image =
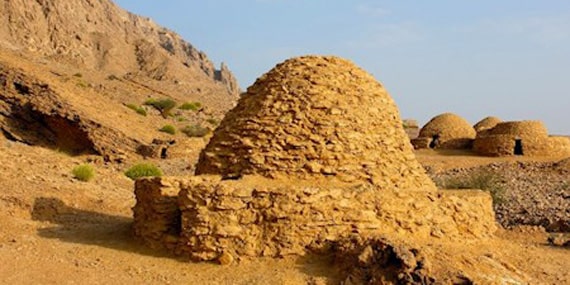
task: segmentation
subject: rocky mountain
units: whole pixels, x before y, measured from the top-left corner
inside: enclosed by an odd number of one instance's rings
[[[224,63],[217,70],[207,56],[175,33],[154,23],[149,19],[134,15],[122,9],[109,0],[5,0],[0,7],[0,133],[10,140],[47,147],[70,153],[89,153],[102,155],[110,160],[123,161],[126,157],[149,156],[158,148],[165,152],[162,142],[168,142],[168,146],[185,144],[188,139],[179,132],[174,136],[159,131],[164,125],[173,125],[178,129],[198,127],[213,129],[226,111],[233,107],[238,98],[239,88],[236,79]],[[153,100],[173,100],[178,107],[186,103],[191,109],[176,108],[167,116],[144,103]]]
[[[100,71],[119,76],[127,74],[145,76],[161,81],[168,80],[191,85],[214,84],[223,85],[231,96],[237,94],[239,89],[236,80],[224,64],[218,71],[203,52],[198,50],[175,33],[154,23],[151,19],[138,16],[123,10],[109,0],[8,0],[0,5],[0,45],[13,49],[22,49],[35,52],[49,58]]]

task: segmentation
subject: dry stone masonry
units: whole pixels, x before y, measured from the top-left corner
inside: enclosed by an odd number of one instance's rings
[[[435,117],[428,122],[420,131],[418,138],[412,140],[412,143],[416,149],[428,148],[451,149],[462,149],[471,148],[473,141],[476,136],[476,131],[464,118],[452,113],[445,113]]]
[[[196,174],[216,174],[227,178],[255,174],[267,177],[285,176],[303,178],[327,176],[334,176],[345,182],[362,181],[371,181],[384,189],[418,189],[427,187],[434,188],[415,158],[402,125],[397,107],[383,87],[372,76],[348,61],[333,57],[304,57],[283,62],[257,80],[242,97],[237,106],[227,114],[203,153],[197,166]]]
[[[488,116],[483,119],[477,123],[473,126],[478,135],[482,132],[486,131],[495,127],[497,124],[502,122],[502,121],[499,117]]]
[[[493,128],[479,134],[473,145],[474,150],[478,153],[483,155],[494,156],[523,155],[528,156],[570,156],[570,139],[566,137],[549,136],[546,128],[542,122],[538,121],[514,121],[512,122],[505,122],[499,123]]]
[[[303,255],[310,249],[321,250],[325,244],[354,235],[378,235],[385,234],[402,238],[461,240],[477,239],[491,236],[495,228],[490,196],[479,191],[439,192],[416,160],[394,103],[382,86],[371,76],[347,60],[334,57],[308,56],[286,60],[257,80],[242,97],[235,109],[228,113],[202,154],[194,177],[168,177],[138,180],[135,187],[134,233],[152,247],[165,248],[196,260],[218,260],[222,265],[245,257]]]

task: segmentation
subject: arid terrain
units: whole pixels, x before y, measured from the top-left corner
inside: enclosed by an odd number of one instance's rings
[[[194,262],[165,250],[153,250],[133,236],[134,181],[125,176],[125,171],[138,162],[151,162],[163,170],[164,176],[187,177],[194,175],[199,156],[226,113],[236,105],[241,90],[227,66],[216,69],[206,55],[171,31],[121,9],[109,1],[35,1],[13,0],[0,7],[0,203],[0,284],[358,284],[378,274],[375,263],[382,262],[373,253],[361,254],[353,246],[365,241],[338,243],[338,250],[322,254],[312,252],[304,256],[245,258],[227,265],[210,262]],[[406,257],[400,263],[418,263],[418,269],[429,268],[423,280],[413,280],[419,284],[481,284],[570,284],[570,254],[568,242],[570,227],[570,157],[482,157],[470,151],[436,150],[416,150],[408,160],[419,162],[440,188],[452,188],[449,181],[484,171],[496,174],[501,192],[494,207],[498,229],[493,236],[465,241],[409,238],[394,250]],[[82,182],[71,173],[80,164],[90,164],[95,170],[95,178]],[[151,103],[166,99],[173,100],[177,107],[164,110]],[[173,135],[163,130],[168,124],[175,130]],[[331,175],[324,167],[315,172]]]
[[[243,261],[237,264],[226,266],[210,263],[193,263],[165,252],[151,250],[134,240],[131,233],[132,213],[130,208],[134,206],[133,182],[121,173],[122,165],[106,164],[96,156],[71,157],[67,154],[39,147],[30,146],[4,140],[0,146],[0,162],[2,192],[0,196],[1,215],[0,220],[3,229],[0,233],[0,279],[2,284],[107,284],[112,283],[137,284],[179,284],[183,283],[206,284],[338,284],[340,275],[332,264],[331,257],[319,256],[298,258],[290,257],[279,259],[263,258]],[[567,269],[570,262],[570,255],[567,248],[552,246],[547,243],[548,234],[539,228],[516,228],[511,230],[499,230],[496,240],[472,246],[472,254],[480,256],[481,264],[467,264],[461,265],[476,268],[494,260],[499,260],[503,264],[495,266],[509,268],[533,280],[532,284],[567,284],[570,280],[570,274]],[[472,160],[455,156],[419,153],[419,161],[429,161],[433,166],[444,165],[448,169],[454,165],[463,167],[474,165]],[[93,182],[81,182],[72,178],[71,171],[73,167],[86,161],[95,161],[97,176]],[[476,164],[496,163],[497,159],[479,158]],[[460,258],[448,258],[449,262],[461,262]],[[460,255],[466,252],[456,252]]]

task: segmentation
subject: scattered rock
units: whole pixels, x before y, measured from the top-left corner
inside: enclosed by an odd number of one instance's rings
[[[234,259],[234,258],[231,254],[227,252],[223,252],[218,258],[218,263],[221,265],[229,265],[233,263]]]

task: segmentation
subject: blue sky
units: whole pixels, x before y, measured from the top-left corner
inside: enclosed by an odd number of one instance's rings
[[[404,118],[416,118],[422,124],[435,115],[445,112],[454,112],[474,123],[488,115],[498,116],[504,120],[536,119],[544,121],[552,134],[570,134],[570,0],[546,0],[458,1],[454,0],[428,1],[252,0],[219,0],[205,1],[173,0],[116,0],[120,6],[134,13],[153,18],[155,22],[179,33],[216,63],[225,62],[238,78],[243,90],[276,64],[290,57],[307,54],[337,55],[351,60],[372,74],[383,83],[397,103]]]

